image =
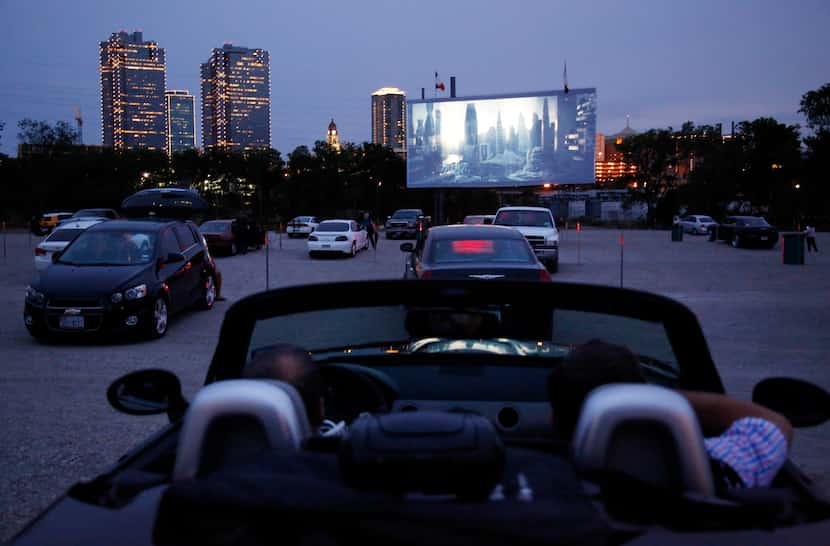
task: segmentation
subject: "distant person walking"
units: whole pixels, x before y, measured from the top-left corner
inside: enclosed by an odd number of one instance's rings
[[[810,252],[814,250],[817,254],[818,252],[816,241],[815,226],[811,225],[812,221],[811,223],[805,226],[805,231],[807,247],[807,251]]]
[[[363,217],[359,224],[365,229],[367,233],[367,237],[372,245],[373,249],[377,248],[378,237],[377,228],[369,213],[364,211]]]

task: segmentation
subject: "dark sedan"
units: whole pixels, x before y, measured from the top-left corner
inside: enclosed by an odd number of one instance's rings
[[[412,243],[403,243],[400,250],[411,253],[403,278],[436,279],[520,280],[535,281],[550,281],[551,277],[545,267],[540,263],[524,236],[516,230],[508,227],[477,225],[451,225],[431,228],[421,249]]]
[[[150,337],[161,337],[167,332],[169,315],[193,306],[211,309],[215,300],[215,265],[194,223],[181,221],[153,221],[114,220],[94,225],[81,234],[63,251],[53,255],[53,265],[32,282],[26,291],[24,321],[27,328],[34,337],[41,338],[54,334],[98,333],[116,331],[141,332]]]
[[[763,217],[749,216],[729,216],[716,226],[714,234],[710,234],[710,240],[718,239],[729,242],[733,248],[748,247],[759,247],[771,249],[776,245],[779,233],[776,228],[770,225]]]

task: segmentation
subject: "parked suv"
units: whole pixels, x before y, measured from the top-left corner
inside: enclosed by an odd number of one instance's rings
[[[549,209],[541,207],[502,207],[497,212],[493,224],[513,227],[522,233],[530,244],[539,260],[544,264],[550,272],[558,271],[559,251],[559,236],[553,216]]]
[[[386,239],[401,238],[416,238],[418,233],[419,227],[424,230],[428,229],[430,218],[424,215],[422,209],[398,209],[392,216],[388,217],[385,225]]]

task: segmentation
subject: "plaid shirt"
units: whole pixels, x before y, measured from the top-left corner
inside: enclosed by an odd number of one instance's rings
[[[786,439],[781,431],[772,422],[759,418],[743,418],[734,422],[727,431],[718,437],[705,439],[705,445],[710,458],[730,468],[743,482],[735,485],[746,487],[764,487],[769,486],[777,473],[787,460],[788,448]]]

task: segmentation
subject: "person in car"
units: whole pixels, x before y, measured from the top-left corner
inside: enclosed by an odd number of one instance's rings
[[[776,412],[748,401],[737,400],[720,394],[689,391],[677,391],[688,400],[698,417],[705,440],[705,446],[716,475],[724,487],[768,487],[787,459],[792,439],[792,426],[786,418]],[[548,380],[548,395],[552,407],[554,432],[560,440],[570,442],[585,399],[594,388],[611,383],[645,383],[637,355],[625,347],[606,343],[599,340],[592,340],[573,349],[563,360],[562,364],[551,373]]]

